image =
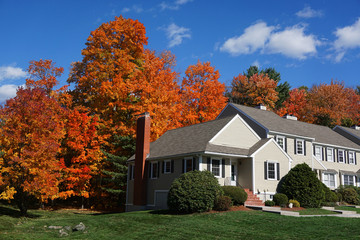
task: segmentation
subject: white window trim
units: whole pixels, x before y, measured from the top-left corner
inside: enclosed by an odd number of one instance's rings
[[[318,159],[321,160],[323,159],[323,147],[321,146],[316,145],[315,148],[315,156],[318,157],[316,154],[316,150],[319,149],[320,149],[319,154],[320,152],[320,155]]]
[[[286,145],[285,138],[286,140],[285,136],[280,135],[276,135],[276,141],[279,146],[285,151],[286,147]],[[283,141],[283,146],[282,148],[278,142],[278,139],[282,139]]]
[[[212,158],[211,156],[210,171],[212,173],[213,173],[212,168],[212,164],[213,160],[219,160],[219,176],[214,175],[216,174],[213,175],[217,178],[223,178],[221,177],[222,175],[222,159],[218,158]]]
[[[170,160],[165,160],[164,163],[163,168],[164,166],[164,174],[168,174],[172,172],[171,171],[172,165],[171,167],[172,161]],[[168,173],[166,170],[166,163],[170,163],[170,170]]]
[[[193,157],[187,157],[185,158],[184,159],[184,167],[183,172],[186,173],[187,171],[186,172],[187,166],[187,160],[192,160],[191,164],[192,172],[194,170],[193,167],[193,161],[194,161]]]
[[[348,163],[354,165],[355,165],[355,152],[353,151],[349,151],[348,154]],[[352,162],[350,162],[350,156],[352,153]]]
[[[276,179],[278,179],[277,172],[278,172],[277,165],[278,162],[272,161],[268,161],[266,162],[267,164],[267,180],[275,181],[279,181]],[[269,163],[274,164],[274,172],[275,170],[274,178],[269,178]]]
[[[355,175],[348,174],[342,174],[342,182],[344,186],[345,184],[344,177],[345,175],[348,176],[352,176],[353,178],[353,186],[356,186],[356,182],[355,179],[356,181]]]
[[[304,155],[304,149],[305,151],[304,146],[305,148],[304,144],[305,146],[305,141],[302,139],[295,139],[296,151],[296,155]],[[298,144],[296,143],[301,142],[302,144],[302,153],[298,153]]]
[[[154,177],[153,174],[153,168],[154,164],[157,164],[157,171],[160,169],[159,168],[158,166],[159,162],[157,161],[153,161],[155,162],[151,162],[150,166],[151,164],[151,175],[150,179],[156,179],[159,177]],[[159,174],[159,173],[158,171],[157,174],[158,176]]]
[[[335,173],[323,172],[322,175],[322,182],[328,187],[332,189],[338,188],[337,187],[337,174]],[[324,176],[325,174],[332,175],[334,175],[334,185],[336,186],[330,186],[326,185],[326,183],[324,181]],[[330,183],[330,180],[329,181]]]
[[[345,150],[339,149],[338,150],[338,157],[337,155],[338,159],[338,162],[341,163],[345,163]],[[343,159],[344,160],[340,161],[340,152],[344,153],[343,154],[342,157],[343,155]]]
[[[334,160],[334,149],[329,147],[326,148],[327,161],[330,162],[334,162],[335,158]],[[330,149],[331,152],[332,160],[329,160],[329,156],[328,152]]]

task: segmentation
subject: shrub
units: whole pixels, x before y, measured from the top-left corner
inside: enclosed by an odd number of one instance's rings
[[[332,191],[324,184],[323,185],[323,190],[325,194],[324,201],[327,202],[336,202],[338,201],[338,197],[336,193]]]
[[[223,193],[218,181],[213,174],[208,171],[199,171],[195,170],[181,175],[180,177],[174,180],[170,188],[168,195],[168,204],[169,210],[175,212],[180,213],[184,213],[203,212],[208,211],[214,207],[215,199]]]
[[[316,175],[306,163],[297,165],[289,171],[287,175],[285,175],[280,184],[279,188],[279,192],[284,194],[291,199],[295,199],[304,207],[316,208],[320,207],[325,195],[323,190],[322,183],[316,176]]]
[[[337,202],[322,202],[322,206],[333,207],[339,206],[335,203]]]
[[[343,201],[342,194],[340,192],[336,192],[337,197],[338,201],[338,202],[342,202]]]
[[[234,186],[223,186],[222,189],[224,191],[224,195],[230,197],[232,200],[234,205],[243,205],[244,203],[247,199],[247,193],[242,188]]]
[[[283,207],[285,207],[286,206],[288,202],[288,198],[285,194],[279,193],[275,194],[273,197],[273,201],[274,201],[276,205]]]
[[[359,198],[357,193],[355,189],[353,188],[345,188],[342,192],[343,201],[344,201],[350,204],[358,204],[359,202]]]
[[[232,205],[232,201],[230,197],[226,196],[218,196],[215,202],[214,209],[218,211],[226,211],[230,209]]]
[[[300,207],[300,203],[296,200],[291,199],[292,200],[288,200],[290,201],[288,202],[293,204],[293,207]]]
[[[265,202],[265,206],[275,206],[275,202],[271,200],[266,200]]]

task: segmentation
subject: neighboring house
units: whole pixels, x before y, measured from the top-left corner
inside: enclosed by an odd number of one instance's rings
[[[337,132],[345,137],[359,145],[360,145],[360,127],[358,126],[354,126],[350,128],[345,127],[341,126],[336,126],[333,130]]]
[[[246,189],[249,194],[255,194],[263,201],[271,199],[275,192],[280,179],[296,164],[305,162],[314,169],[321,180],[332,189],[344,184],[349,185],[357,185],[357,173],[360,169],[357,160],[360,156],[360,146],[337,133],[329,128],[297,121],[291,116],[282,118],[263,107],[255,108],[229,103],[219,115],[216,120],[168,131],[153,143],[149,144],[150,128],[150,116],[146,114],[138,119],[137,140],[136,154],[128,160],[129,171],[128,178],[126,204],[126,210],[155,209],[166,208],[167,194],[173,180],[185,172],[195,170],[209,170],[217,177],[221,185],[229,185],[240,186]],[[259,202],[247,202],[248,206]]]

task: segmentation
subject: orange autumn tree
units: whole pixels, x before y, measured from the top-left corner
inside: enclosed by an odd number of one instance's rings
[[[54,198],[58,192],[58,187],[60,180],[60,167],[57,155],[60,149],[60,141],[64,135],[64,131],[63,110],[56,100],[47,96],[45,89],[35,88],[18,89],[16,97],[7,101],[5,105],[0,108],[0,118],[2,125],[0,129],[0,143],[3,153],[0,159],[0,188],[7,191],[1,194],[2,198],[9,199],[14,198],[23,216],[27,213],[27,205],[29,200],[29,196],[34,196],[42,202],[46,202],[48,198]]]
[[[233,78],[231,85],[230,97],[231,101],[236,103],[241,104],[248,106],[254,106],[262,104],[273,110],[278,99],[278,93],[276,90],[277,82],[271,79],[266,75],[256,73],[249,77],[249,79],[246,75],[240,74]]]
[[[182,119],[181,121],[184,126],[191,125],[215,119],[216,117],[224,107],[226,105],[227,99],[224,95],[225,91],[225,85],[219,82],[218,80],[220,76],[219,72],[208,62],[203,63],[198,60],[198,63],[188,67],[185,73],[186,75],[183,79],[181,87],[182,107]]]
[[[281,117],[287,114],[292,115],[297,117],[299,121],[311,122],[314,120],[310,119],[309,120],[309,115],[307,111],[307,103],[308,105],[307,96],[307,92],[303,89],[298,90],[300,89],[294,88],[296,89],[292,89],[289,93],[289,98],[283,102],[282,107],[276,113]]]
[[[309,115],[313,118],[313,123],[327,126],[332,127],[336,125],[341,125],[343,120],[348,119],[354,124],[358,123],[359,119],[359,112],[360,110],[359,99],[354,89],[348,88],[345,87],[343,82],[340,82],[331,80],[330,84],[324,84],[315,85],[309,90],[307,99],[309,104],[308,105],[308,111]]]

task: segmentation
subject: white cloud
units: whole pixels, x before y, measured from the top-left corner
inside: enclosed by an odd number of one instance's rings
[[[124,7],[121,11],[122,15],[123,14],[133,11],[132,12],[140,13],[144,11],[144,10],[141,5],[133,5],[130,7]]]
[[[341,28],[339,28],[333,33],[335,34],[337,38],[334,43],[334,47],[337,55],[335,59],[337,63],[338,62],[341,61],[345,54],[348,49],[359,48],[360,46],[360,18],[358,18],[356,22],[352,25]]]
[[[0,66],[0,81],[6,79],[17,79],[22,78],[27,76],[27,72],[26,72],[22,69],[18,67],[8,66]]]
[[[308,6],[305,6],[307,7],[303,7],[305,8],[301,10],[296,13],[296,14],[298,17],[307,18],[321,17],[323,16],[323,12],[320,10],[315,10]]]
[[[291,58],[304,59],[311,55],[313,55],[317,53],[316,47],[322,43],[313,35],[307,35],[304,33],[305,27],[297,25],[285,29],[281,31],[276,31],[277,27],[273,26],[269,26],[264,22],[260,22],[246,28],[244,32],[241,36],[228,39],[220,48],[220,51],[227,52],[235,56],[243,54],[250,54],[259,50],[263,53],[268,54],[281,54]]]
[[[259,68],[260,68],[260,62],[257,60],[255,60],[251,65],[251,66],[255,66]]]
[[[267,26],[266,22],[259,22],[245,29],[244,33],[240,36],[231,38],[227,40],[220,48],[220,51],[227,52],[233,55],[248,54],[252,53],[259,49],[264,47],[265,42],[269,39],[271,32],[276,28],[272,26]]]
[[[297,25],[286,29],[272,34],[264,50],[268,53],[279,53],[284,55],[288,57],[299,59],[306,59],[309,55],[313,55],[317,53],[316,47],[322,43],[318,41],[314,35],[306,35],[304,32],[304,27],[298,26]]]
[[[169,40],[168,48],[169,46],[170,48],[181,44],[183,40],[183,39],[188,38],[190,39],[191,38],[190,29],[184,27],[180,27],[173,23],[171,23],[165,30],[167,37]]]
[[[4,85],[0,86],[0,103],[3,103],[8,99],[12,98],[16,96],[16,91],[19,86],[10,84],[8,85]]]
[[[177,0],[172,3],[161,2],[159,6],[160,6],[161,10],[167,10],[165,9],[173,10],[177,10],[181,7],[180,6],[193,1],[194,0]]]

